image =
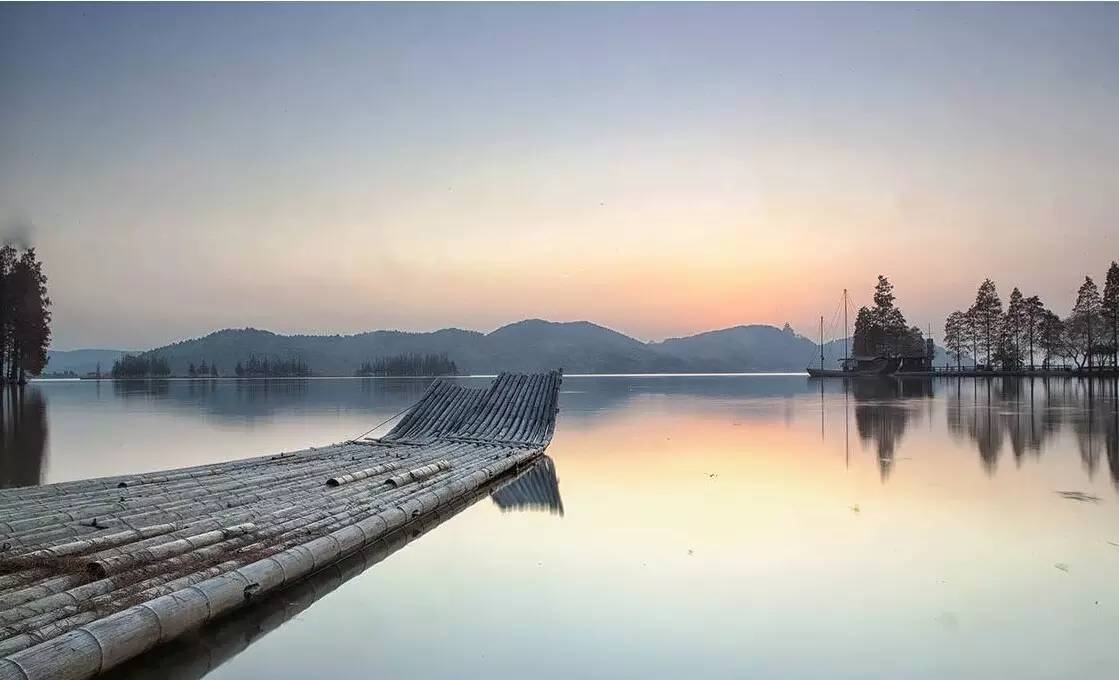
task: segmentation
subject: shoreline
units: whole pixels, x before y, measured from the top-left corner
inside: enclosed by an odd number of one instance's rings
[[[626,378],[771,377],[803,377],[815,380],[825,379],[860,380],[870,379],[955,378],[1089,378],[1114,379],[1119,378],[1119,371],[1112,370],[1100,371],[1057,370],[1041,371],[963,371],[938,371],[904,372],[876,375],[826,376],[811,376],[803,371],[711,372],[681,373],[579,373],[567,374],[565,378]],[[385,380],[389,379],[428,380],[439,378],[458,379],[495,378],[497,373],[436,375],[369,376],[334,375],[253,377],[223,376],[160,376],[127,378],[66,376],[29,378],[27,383],[66,382],[146,382],[159,381],[202,382],[227,381],[359,380]]]

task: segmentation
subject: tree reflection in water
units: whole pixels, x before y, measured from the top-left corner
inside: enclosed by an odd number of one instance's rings
[[[932,382],[924,379],[905,379],[883,378],[879,379],[859,379],[850,381],[850,390],[855,402],[855,419],[857,433],[864,446],[872,443],[876,449],[881,479],[886,482],[892,472],[896,452],[911,418],[924,416],[924,412],[917,401],[933,397]]]
[[[1092,478],[1099,469],[1101,455],[1106,455],[1112,482],[1119,486],[1119,418],[1116,380],[1020,378],[993,378],[989,379],[955,379],[948,382],[947,419],[948,430],[955,436],[968,438],[975,444],[984,468],[990,475],[995,472],[1004,442],[1009,441],[1016,464],[1020,465],[1026,456],[1039,457],[1050,441],[1067,428],[1073,433],[1085,472]]]
[[[864,446],[873,446],[877,455],[882,481],[888,480],[896,458],[896,454],[911,420],[931,416],[935,391],[945,390],[947,429],[956,440],[968,440],[974,445],[982,467],[990,476],[996,474],[1001,453],[1008,443],[1016,465],[1021,465],[1026,457],[1038,458],[1052,439],[1067,429],[1074,437],[1083,467],[1090,478],[1096,474],[1105,457],[1112,482],[1119,488],[1119,380],[1018,378],[893,379],[849,380],[848,390],[855,402],[855,422],[858,435]]]
[[[7,386],[0,389],[0,487],[4,488],[42,484],[43,479],[48,429],[45,399],[36,387]]]

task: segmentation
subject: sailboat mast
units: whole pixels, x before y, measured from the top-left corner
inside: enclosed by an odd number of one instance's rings
[[[824,356],[823,333],[823,315],[820,318],[820,366],[822,371],[824,368]]]
[[[848,292],[846,288],[843,291],[844,313],[844,362],[849,358],[848,339]]]

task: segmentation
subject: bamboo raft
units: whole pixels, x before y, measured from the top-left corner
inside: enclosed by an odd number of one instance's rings
[[[523,509],[529,511],[550,511],[549,507],[560,500],[559,486],[549,487],[548,482],[557,483],[553,461],[544,454],[526,469],[510,479],[498,479],[388,534],[362,550],[323,569],[284,590],[281,597],[265,598],[200,630],[196,634],[180,638],[160,648],[159,653],[142,655],[114,669],[103,677],[115,680],[141,680],[156,677],[166,680],[199,680],[293,618],[301,614],[317,601],[416,540],[488,495],[495,501],[505,489],[515,488],[518,496],[526,503]],[[529,478],[533,481],[527,485],[522,483]],[[370,636],[376,638],[376,631],[370,631]]]
[[[389,433],[380,438],[353,440],[321,448],[147,474],[0,490],[0,679],[90,678],[359,552],[404,525],[418,521],[521,469],[541,456],[554,433],[561,374],[555,371],[537,375],[502,374],[487,388],[467,388],[451,381],[437,380]]]

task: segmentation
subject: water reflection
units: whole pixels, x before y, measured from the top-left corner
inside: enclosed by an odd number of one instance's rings
[[[608,414],[654,405],[677,414],[708,414],[726,409],[736,423],[764,426],[780,423],[792,430],[808,399],[816,402],[822,443],[853,430],[857,442],[876,456],[880,480],[889,481],[914,426],[945,427],[949,436],[974,447],[981,468],[990,476],[997,474],[1001,458],[1008,450],[1017,468],[1052,447],[1074,449],[1090,478],[1103,470],[1119,488],[1119,419],[1115,380],[1012,378],[813,380],[798,376],[633,377],[567,378],[562,397],[564,423],[576,430]],[[27,387],[3,391],[2,484],[14,485],[73,478],[179,466],[341,440],[400,411],[420,397],[431,381],[422,379],[312,380],[303,379],[231,380],[138,380]],[[223,427],[284,423],[289,429],[275,428],[275,437],[243,450],[229,450],[226,437],[220,438],[221,452],[205,440],[211,433],[197,427],[199,414]],[[158,442],[160,455],[134,453],[108,435],[92,434],[95,429],[118,433],[124,429],[150,446]],[[48,398],[57,424],[65,425],[53,448],[60,459],[44,472]],[[181,429],[183,436],[174,440],[149,428],[139,416],[169,415],[178,422],[162,426]],[[96,450],[78,457],[75,439]],[[308,425],[322,426],[322,436],[306,431]],[[835,410],[841,407],[844,423],[840,429]]]
[[[385,677],[461,678],[463,668],[485,668],[489,677],[688,677],[702,658],[706,677],[1036,677],[1038,667],[1093,677],[1119,661],[1109,625],[1119,614],[1113,581],[1119,545],[1116,387],[1114,381],[1054,380],[809,381],[805,376],[748,376],[565,378],[556,438],[549,450],[563,472],[563,488],[532,496],[539,482],[559,477],[547,463],[357,578],[343,584],[337,573],[309,591],[290,591],[246,614],[154,656],[131,677],[199,677],[229,658],[210,678],[366,677],[372,668]],[[363,431],[414,401],[428,381],[346,380],[166,382],[160,386],[65,383],[37,386],[49,404],[50,442],[46,481],[196,464],[329,442]],[[813,654],[803,654],[805,634],[813,639]],[[1053,630],[1073,631],[1054,643]]]
[[[984,470],[992,476],[997,470],[1000,456],[1007,443],[1017,465],[1027,456],[1038,459],[1050,442],[1067,430],[1072,433],[1085,472],[1092,478],[1099,471],[1101,455],[1107,458],[1111,480],[1119,487],[1119,405],[1116,380],[1084,380],[1071,379],[1024,379],[952,380],[947,385],[947,426],[952,435],[966,437],[975,445]]]
[[[103,676],[117,680],[137,680],[155,677],[178,680],[194,680],[205,676],[348,582],[460,513],[489,494],[503,510],[511,511],[558,507],[562,511],[554,462],[546,456],[512,479],[498,480],[416,522],[402,527],[364,550],[336,563],[236,614],[229,616],[160,648],[157,652],[141,656]]]
[[[967,378],[941,380],[884,378],[852,380],[844,386],[853,400],[856,432],[864,448],[872,448],[877,455],[881,480],[887,481],[893,469],[897,453],[908,428],[934,415],[934,398],[939,394],[945,396],[947,429],[954,438],[970,441],[976,450],[981,467],[989,476],[996,474],[1001,453],[1008,447],[1017,466],[1027,457],[1038,458],[1052,439],[1067,431],[1073,435],[1085,471],[1091,479],[1098,471],[1102,457],[1106,457],[1110,478],[1119,488],[1119,380],[1016,378],[973,379]]]
[[[924,415],[913,401],[933,397],[932,381],[926,380],[884,378],[880,379],[863,379],[850,381],[850,389],[855,402],[855,419],[858,436],[864,445],[873,444],[877,456],[880,476],[884,482],[888,479],[893,469],[897,449],[912,418]]]
[[[34,387],[0,386],[0,488],[41,484],[43,480],[48,431],[46,402],[40,391]]]
[[[162,406],[189,411],[203,411],[210,415],[238,421],[272,417],[281,412],[336,408],[340,406],[361,407],[382,401],[406,404],[418,399],[431,383],[430,379],[378,379],[344,380],[282,379],[174,380],[111,380],[113,394],[125,401],[158,403]]]
[[[545,456],[522,474],[505,486],[493,492],[491,497],[496,505],[504,511],[543,511],[553,515],[563,516],[564,512],[562,500],[559,491],[559,484],[553,460]]]

